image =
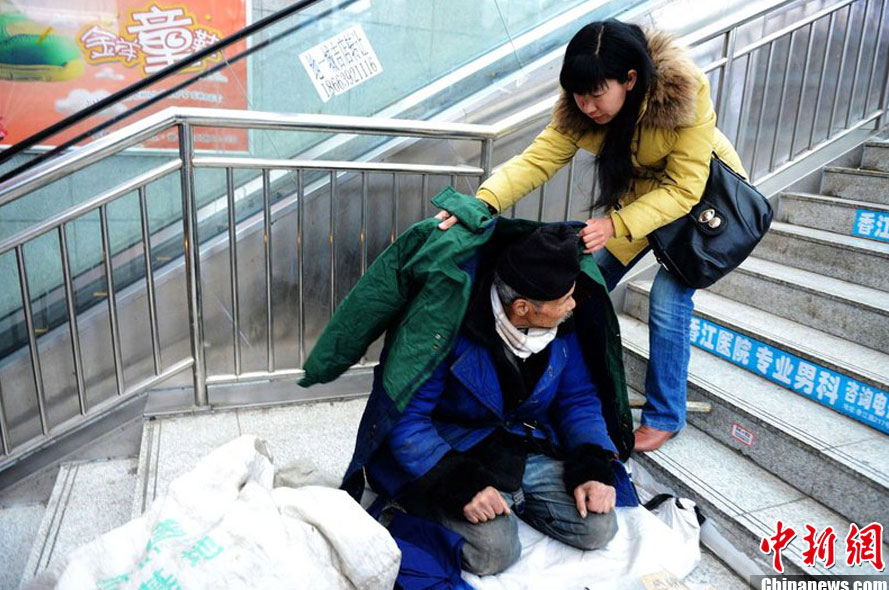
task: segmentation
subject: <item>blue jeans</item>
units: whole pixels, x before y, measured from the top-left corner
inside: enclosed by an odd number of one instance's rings
[[[473,524],[464,518],[455,518],[439,509],[420,515],[436,520],[465,539],[462,551],[462,568],[478,575],[497,574],[517,561],[521,553],[521,545],[518,534],[518,518],[547,535],[576,548],[589,551],[604,546],[617,532],[617,520],[613,510],[605,514],[589,513],[585,519],[578,513],[573,495],[567,494],[563,480],[563,463],[546,455],[528,455],[520,489],[512,492],[499,491],[512,510],[509,515],[500,515],[484,523]]]
[[[661,266],[656,275],[651,289],[649,311],[649,359],[645,381],[645,393],[647,400],[642,412],[642,424],[664,431],[675,432],[685,426],[687,374],[690,355],[690,344],[689,329],[692,316],[694,289],[685,285]],[[643,251],[625,267],[604,248],[593,255],[606,282],[607,287],[610,292],[619,281],[644,255],[648,250]]]

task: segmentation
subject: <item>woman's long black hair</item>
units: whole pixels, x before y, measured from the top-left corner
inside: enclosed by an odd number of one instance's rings
[[[637,77],[634,87],[627,93],[624,105],[615,117],[608,123],[605,137],[597,159],[597,176],[600,190],[599,198],[591,201],[590,209],[615,207],[620,197],[629,189],[634,172],[631,157],[631,145],[640,108],[651,84],[654,68],[647,47],[647,40],[641,27],[612,20],[590,23],[577,32],[568,44],[560,75],[560,84],[569,94],[591,94],[605,89],[609,79],[623,83],[627,81],[629,70],[635,70]]]

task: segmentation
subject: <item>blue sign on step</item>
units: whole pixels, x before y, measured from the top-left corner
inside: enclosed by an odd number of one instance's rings
[[[690,340],[694,346],[723,358],[754,373],[879,430],[889,433],[889,417],[887,413],[887,402],[889,395],[885,392],[779,349],[699,317],[693,317],[690,327]]]
[[[856,214],[855,221],[852,232],[853,236],[861,237],[889,242],[889,213],[869,210],[857,209]]]

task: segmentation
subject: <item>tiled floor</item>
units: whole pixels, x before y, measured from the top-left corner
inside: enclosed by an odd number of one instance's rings
[[[366,402],[365,397],[352,400],[299,404],[261,409],[241,409],[206,415],[189,415],[159,419],[151,427],[157,440],[152,447],[151,456],[142,462],[140,489],[146,490],[147,500],[143,506],[162,493],[173,479],[192,468],[198,460],[211,450],[243,434],[252,434],[266,440],[271,447],[275,465],[280,469],[297,460],[310,460],[328,479],[337,480],[341,479],[353,450],[357,427]]]
[[[0,589],[13,589],[18,587],[21,575],[29,556],[31,548],[41,522],[45,507],[43,503],[29,505],[21,505],[0,509],[0,554],[2,558],[0,562]]]

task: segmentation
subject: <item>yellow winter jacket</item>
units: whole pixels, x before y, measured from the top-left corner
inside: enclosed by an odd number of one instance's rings
[[[648,245],[647,234],[685,214],[700,200],[708,178],[711,153],[715,151],[723,161],[740,174],[747,176],[739,157],[726,137],[718,130],[708,80],[670,36],[662,33],[648,33],[648,46],[655,68],[653,83],[641,107],[635,135],[631,145],[631,156],[635,171],[630,190],[620,198],[620,207],[609,212],[616,234],[605,246],[625,266]],[[595,123],[580,111],[571,94],[563,92],[554,109],[552,120],[524,152],[510,160],[480,186],[476,196],[501,212],[551,178],[572,159],[580,148],[596,154],[604,140],[606,128]]]

